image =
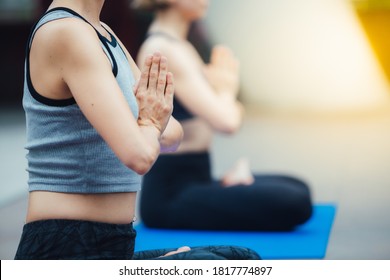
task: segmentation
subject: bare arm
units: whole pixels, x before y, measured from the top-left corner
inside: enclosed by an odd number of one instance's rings
[[[68,20],[66,24],[61,25],[50,36],[49,52],[53,63],[60,69],[62,78],[72,94],[81,110],[88,120],[112,149],[121,161],[127,166],[140,174],[146,173],[154,163],[160,151],[160,145],[159,141],[167,123],[172,109],[171,101],[173,97],[171,93],[161,92],[161,87],[156,86],[161,56],[146,57],[137,97],[142,106],[148,107],[148,114],[140,113],[143,123],[138,123],[134,117],[114,77],[110,66],[93,29],[78,20]]]

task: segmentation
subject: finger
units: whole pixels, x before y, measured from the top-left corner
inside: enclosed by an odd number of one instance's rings
[[[221,62],[224,67],[230,67],[231,65],[232,60],[234,59],[232,51],[227,47],[223,46],[220,50]]]
[[[231,57],[233,57],[233,53],[232,49],[226,46],[224,46],[223,45],[222,50],[224,54],[225,55]]]
[[[223,46],[219,45],[218,45],[213,49],[214,51],[214,61],[215,65],[219,65],[223,64],[224,60],[224,53]]]
[[[184,252],[192,250],[191,249],[191,248],[187,246],[183,246],[177,249],[178,252]]]
[[[236,57],[231,57],[231,58],[227,60],[227,64],[228,70],[229,68],[232,72],[233,71],[237,72],[239,68],[239,63],[238,59],[234,58]]]
[[[160,69],[157,84],[157,95],[159,95],[164,96],[167,83],[167,68],[168,70],[167,62],[167,58],[165,57],[161,57],[160,64]]]
[[[137,94],[139,87],[140,80],[138,80],[133,87],[133,91],[135,95]]]
[[[137,89],[144,90],[146,90],[148,86],[149,74],[152,63],[152,58],[154,58],[150,55],[148,55],[145,59],[141,72],[140,80],[138,81],[138,85]]]
[[[166,80],[165,97],[165,101],[169,104],[173,102],[174,94],[174,81],[173,74],[170,72],[168,72],[166,76]]]
[[[216,58],[216,62],[219,66],[224,67],[231,67],[232,65],[233,60],[235,60],[235,58],[232,51],[229,47],[222,45],[218,45],[216,48],[216,54],[217,52]]]
[[[157,52],[155,52],[153,56],[152,63],[149,74],[148,89],[152,89],[153,91],[156,89],[157,85],[158,76],[160,64],[161,56],[161,54]]]
[[[215,65],[218,61],[217,56],[218,58],[218,46],[214,46],[216,47],[213,47],[211,54],[210,63],[211,64]]]

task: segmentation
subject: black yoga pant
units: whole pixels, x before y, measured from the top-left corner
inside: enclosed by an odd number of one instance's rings
[[[23,232],[15,258],[17,260],[128,260],[132,259],[137,260],[157,259],[176,260],[254,260],[261,258],[255,251],[244,247],[232,246],[213,246],[195,247],[188,251],[164,257],[161,256],[178,248],[142,251],[134,253],[134,248],[136,233],[132,224],[119,225],[85,221],[65,220],[44,220],[26,224],[23,228]]]
[[[306,222],[312,214],[312,205],[309,187],[302,181],[296,178],[282,175],[255,175],[255,182],[250,186],[221,187],[218,181],[212,179],[210,161],[208,152],[199,154],[165,155],[160,156],[150,171],[144,176],[140,204],[140,213],[142,221],[149,227],[163,228],[225,230],[243,230],[282,231],[291,230],[296,226]]]
[[[195,247],[192,247],[190,251],[184,252],[179,253],[168,256],[160,257],[169,252],[176,250],[177,248],[155,250],[151,250],[135,252],[133,259],[136,260],[154,260],[152,259],[161,260],[261,260],[260,256],[254,251],[250,249],[245,247],[235,246],[199,246]]]

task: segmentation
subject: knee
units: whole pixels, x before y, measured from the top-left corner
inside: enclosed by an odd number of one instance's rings
[[[255,251],[254,250],[247,247],[239,246],[231,246],[227,245],[223,246],[214,245],[212,246],[208,246],[206,247],[208,251],[214,254],[222,257],[227,260],[260,260],[261,258],[259,254]]]
[[[246,247],[247,252],[247,256],[246,260],[260,260],[262,259],[260,255],[255,251],[253,249],[247,248]]]
[[[304,192],[300,192],[292,196],[286,206],[287,206],[286,213],[287,213],[291,216],[294,221],[295,225],[303,224],[305,222],[312,216],[313,210],[313,205],[311,197],[309,193]]]

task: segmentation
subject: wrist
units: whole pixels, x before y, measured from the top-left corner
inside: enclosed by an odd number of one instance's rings
[[[160,141],[162,135],[162,131],[151,121],[146,121],[138,120],[138,124],[141,130],[145,132],[149,135],[153,135]]]

